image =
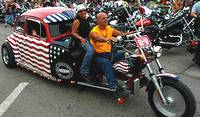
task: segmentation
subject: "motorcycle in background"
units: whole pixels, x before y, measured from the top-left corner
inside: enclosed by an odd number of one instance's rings
[[[0,1],[0,21],[3,22],[4,22],[4,18],[3,9],[3,5]]]

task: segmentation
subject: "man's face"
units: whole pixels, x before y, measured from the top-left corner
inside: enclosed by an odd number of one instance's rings
[[[107,14],[102,14],[100,18],[99,16],[99,25],[106,26],[108,25],[108,18]]]

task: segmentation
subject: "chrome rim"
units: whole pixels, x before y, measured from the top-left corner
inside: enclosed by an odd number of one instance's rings
[[[58,62],[55,67],[56,73],[60,78],[65,79],[71,79],[73,76],[73,68],[72,70],[71,65],[70,67],[67,63],[63,62]]]
[[[186,104],[184,98],[179,91],[172,87],[168,86],[163,86],[163,88],[161,89],[165,98],[167,102],[167,105],[164,105],[162,101],[157,92],[158,91],[155,91],[153,97],[153,101],[155,105],[159,112],[160,112],[164,115],[168,117],[179,117],[183,115],[186,109]]]
[[[3,60],[5,64],[8,64],[9,62],[9,57],[7,49],[4,47],[3,46],[2,54]]]

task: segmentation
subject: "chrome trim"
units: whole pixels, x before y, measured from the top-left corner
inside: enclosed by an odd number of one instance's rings
[[[115,92],[115,89],[112,89],[104,87],[94,85],[82,82],[77,82],[77,84],[91,87],[101,89]]]
[[[140,80],[138,78],[134,80],[134,95],[139,92],[140,88]]]

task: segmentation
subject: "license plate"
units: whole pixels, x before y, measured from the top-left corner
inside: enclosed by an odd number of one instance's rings
[[[138,48],[149,47],[151,46],[151,42],[147,35],[145,35],[140,37],[134,38],[134,42],[135,41]]]

